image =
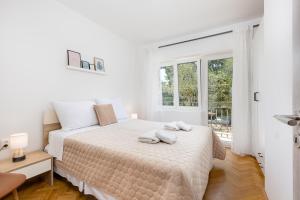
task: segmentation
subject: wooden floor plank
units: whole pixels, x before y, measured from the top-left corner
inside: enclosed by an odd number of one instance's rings
[[[210,174],[209,182],[205,193],[204,200],[267,200],[267,198],[264,189],[264,177],[254,157],[248,156],[242,157],[235,155],[228,150],[227,151],[226,161],[214,160],[214,166]],[[33,180],[28,183],[26,183],[18,190],[19,194],[20,200],[94,200],[95,198],[90,195],[85,195],[79,192],[77,187],[75,187],[64,179],[55,175],[54,184],[55,185],[51,186],[39,179]],[[4,200],[13,200],[13,195],[8,195]]]
[[[210,174],[209,182],[205,193],[204,200],[268,200],[264,190],[264,176],[255,158],[250,156],[246,156],[242,157],[234,154],[229,150],[227,150],[226,161],[214,160],[214,166]]]

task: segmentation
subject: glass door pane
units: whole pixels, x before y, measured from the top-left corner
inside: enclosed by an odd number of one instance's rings
[[[162,105],[167,106],[173,106],[174,104],[174,73],[173,66],[164,66],[160,68],[160,78],[162,90]]]
[[[177,65],[178,75],[178,84],[179,102],[179,106],[186,106],[197,107],[198,105],[198,81],[197,70],[197,66],[196,62],[190,62],[186,63],[181,63]]]
[[[232,93],[231,95],[232,87],[232,72],[233,60],[231,56],[230,58],[226,58],[210,60],[208,62],[208,120],[209,124],[214,130],[221,138],[222,140],[230,142],[232,137],[231,132],[231,123]]]

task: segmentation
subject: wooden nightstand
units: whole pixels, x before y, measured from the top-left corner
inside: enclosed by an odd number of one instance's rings
[[[0,172],[3,172],[18,173],[26,175],[26,179],[27,179],[43,174],[50,185],[53,185],[53,160],[52,156],[44,152],[40,151],[37,151],[29,153],[26,154],[26,158],[24,161],[12,163],[11,159],[8,159],[0,161]]]

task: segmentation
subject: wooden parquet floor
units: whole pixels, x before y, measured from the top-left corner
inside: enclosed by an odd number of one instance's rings
[[[249,156],[243,157],[235,155],[228,150],[226,160],[224,161],[214,160],[214,167],[211,171],[209,181],[204,198],[204,200],[267,200],[264,190],[264,177],[255,159],[255,158]],[[33,180],[19,188],[19,194],[20,200],[94,200],[95,198],[89,195],[84,195],[77,190],[77,188],[63,178],[55,175],[54,186],[50,186],[45,182],[39,179]],[[3,199],[6,200],[13,200],[12,194]]]
[[[226,161],[214,160],[214,167],[210,173],[209,181],[204,198],[204,200],[266,200],[268,199],[265,193],[264,186],[264,176],[255,158],[250,156],[246,156],[242,157],[234,154],[229,150],[227,150]]]

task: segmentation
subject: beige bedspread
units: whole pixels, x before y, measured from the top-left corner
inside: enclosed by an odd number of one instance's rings
[[[163,143],[153,144],[147,144],[138,142],[137,137],[146,131],[162,128],[162,123],[139,120],[129,120],[129,121],[115,124],[87,132],[76,134],[69,137],[64,140],[64,145],[63,160],[59,166],[70,174],[92,186],[100,189],[107,194],[121,200],[165,199],[176,200],[202,199],[207,185],[209,172],[212,166],[213,150],[213,144],[219,145],[209,127],[195,126],[191,132],[176,131],[178,139],[176,143],[172,145]],[[219,152],[224,147],[219,146]]]

